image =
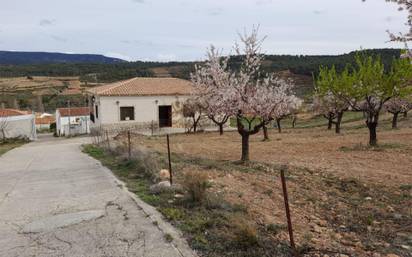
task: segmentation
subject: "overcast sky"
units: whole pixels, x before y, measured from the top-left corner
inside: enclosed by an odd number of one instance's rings
[[[237,38],[237,32],[260,23],[260,34],[268,37],[263,46],[267,54],[339,54],[362,48],[376,48],[399,47],[400,45],[388,42],[387,29],[396,32],[405,31],[406,13],[399,12],[396,5],[380,0],[369,0],[364,3],[360,0],[170,0],[0,0],[0,50],[35,51],[47,51],[73,53],[93,53],[122,58],[128,60],[151,60],[158,61],[181,60],[196,60],[203,59],[207,47],[212,44],[229,52],[233,43]]]

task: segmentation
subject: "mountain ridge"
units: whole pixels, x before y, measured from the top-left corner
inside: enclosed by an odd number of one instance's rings
[[[103,55],[97,54],[74,54],[55,52],[47,52],[39,51],[41,52],[19,51],[4,51],[0,50],[0,65],[26,65],[43,64],[66,63],[97,63],[108,64],[123,63],[127,61],[118,58],[108,57]]]

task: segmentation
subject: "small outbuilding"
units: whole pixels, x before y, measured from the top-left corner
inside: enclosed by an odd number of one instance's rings
[[[55,115],[56,121],[56,132],[57,136],[70,136],[86,134],[90,133],[90,107],[73,107],[71,108],[58,108]]]
[[[23,111],[14,109],[0,109],[0,139],[9,139],[18,138],[32,140],[38,139],[37,138],[35,122],[35,115],[27,111]]]
[[[185,101],[190,95],[192,91],[192,83],[186,80],[175,78],[144,78],[138,77],[135,78],[93,88],[88,91],[89,92],[93,110],[92,121],[93,119],[93,126],[114,129],[128,127],[138,126],[142,128],[148,128],[153,125],[160,128],[184,128],[185,124],[185,118],[183,112],[183,105]]]

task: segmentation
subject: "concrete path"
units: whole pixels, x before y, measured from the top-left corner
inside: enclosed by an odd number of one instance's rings
[[[153,216],[157,218],[155,211],[137,199],[136,201],[122,187],[110,172],[96,161],[80,151],[81,144],[87,142],[88,138],[58,139],[47,137],[13,150],[0,157],[0,257],[15,257],[35,256],[44,257],[104,257],[148,256],[157,257],[193,256],[184,241],[177,237],[171,244],[165,241],[164,228],[169,229],[175,238],[176,232],[168,224],[153,222]],[[153,212],[148,214],[147,210]]]

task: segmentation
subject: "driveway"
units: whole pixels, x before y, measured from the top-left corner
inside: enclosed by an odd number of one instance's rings
[[[38,141],[13,150],[0,157],[0,257],[46,256],[95,257],[104,256],[117,257],[136,256],[171,257],[192,255],[181,238],[175,238],[175,230],[170,230],[175,239],[171,244],[165,241],[164,227],[171,228],[161,221],[152,222],[157,217],[155,211],[132,197],[108,170],[99,163],[81,152],[81,144],[88,142],[89,138],[59,139],[44,137]]]

